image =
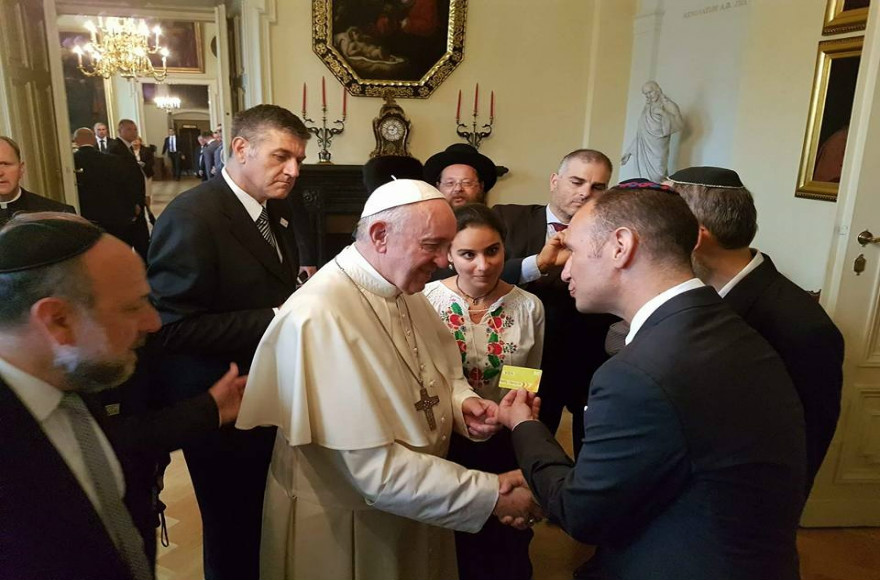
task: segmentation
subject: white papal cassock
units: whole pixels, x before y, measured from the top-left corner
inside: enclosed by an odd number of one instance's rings
[[[324,267],[283,305],[256,352],[237,424],[242,429],[271,424],[279,428],[267,483],[261,551],[261,577],[265,579],[343,580],[444,579],[457,578],[452,530],[477,532],[492,513],[498,496],[498,476],[466,469],[441,459],[446,454],[452,429],[467,435],[460,407],[465,398],[476,396],[464,379],[455,342],[423,294],[405,295],[381,276],[351,245]],[[421,398],[418,374],[429,395],[440,400],[432,409],[435,429],[429,427],[428,414],[415,408]]]

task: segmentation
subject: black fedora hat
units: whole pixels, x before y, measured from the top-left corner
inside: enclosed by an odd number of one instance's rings
[[[395,179],[412,179],[419,180],[423,179],[423,167],[420,161],[412,157],[402,156],[379,156],[371,159],[365,163],[362,169],[364,185],[368,193],[372,193],[378,187]]]
[[[442,172],[448,166],[461,164],[473,167],[483,184],[484,192],[488,192],[495,184],[497,180],[497,169],[493,161],[486,156],[481,154],[473,146],[462,143],[458,143],[447,147],[445,151],[436,154],[429,158],[425,164],[425,180],[433,186],[437,183]]]

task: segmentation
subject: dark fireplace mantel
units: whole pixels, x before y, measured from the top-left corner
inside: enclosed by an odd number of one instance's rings
[[[312,241],[316,250],[317,266],[321,267],[347,245],[351,243],[352,235],[368,195],[363,184],[361,165],[350,165],[314,164],[301,167],[292,195],[301,197],[309,216]]]

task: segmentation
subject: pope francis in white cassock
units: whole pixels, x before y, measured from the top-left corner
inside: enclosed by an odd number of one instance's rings
[[[356,241],[326,265],[283,305],[256,352],[236,427],[244,429],[274,424],[278,429],[265,496],[261,556],[262,579],[343,580],[448,579],[457,577],[452,530],[477,532],[502,502],[497,475],[466,469],[444,459],[452,429],[470,437],[461,406],[486,408],[473,392],[463,376],[456,343],[420,290],[438,265],[445,265],[449,242],[455,234],[455,218],[439,191],[420,181],[398,180],[378,188],[366,202]]]

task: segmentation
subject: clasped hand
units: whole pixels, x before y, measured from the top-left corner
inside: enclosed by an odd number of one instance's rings
[[[493,401],[477,397],[468,397],[462,404],[462,413],[470,436],[477,439],[485,439],[498,432],[501,428],[501,424],[497,422],[498,405]]]
[[[520,470],[513,470],[499,475],[499,496],[493,513],[501,523],[522,530],[529,528],[542,519],[544,515],[540,507],[535,501]]]

